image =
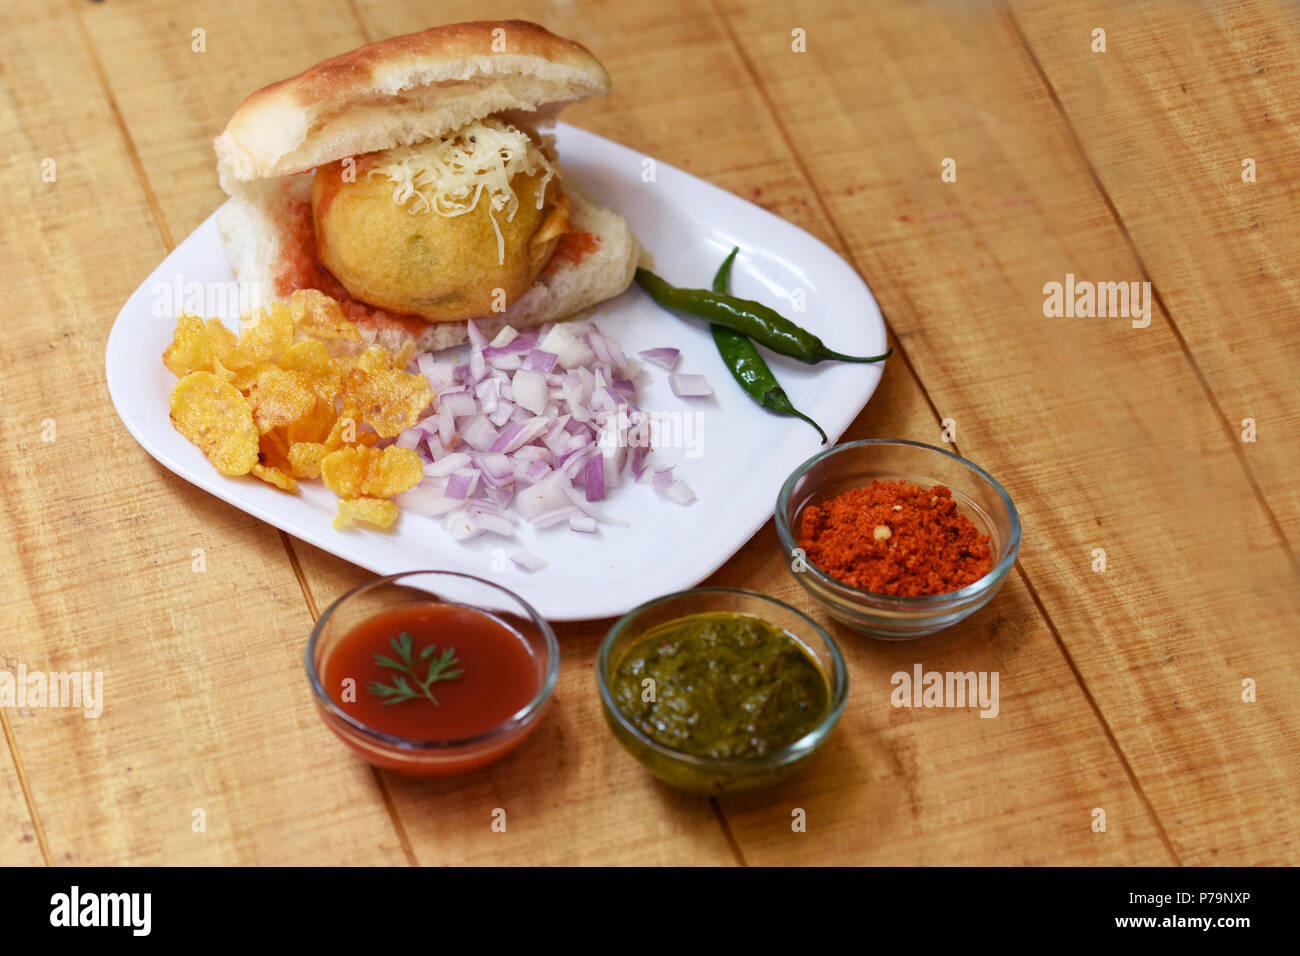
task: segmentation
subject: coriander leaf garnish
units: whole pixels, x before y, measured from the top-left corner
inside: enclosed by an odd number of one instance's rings
[[[398,659],[379,654],[372,655],[376,665],[402,673],[393,677],[391,684],[373,681],[367,687],[368,692],[377,697],[384,698],[383,705],[395,705],[424,696],[434,704],[440,706],[438,701],[429,688],[438,681],[456,679],[464,673],[462,669],[448,670],[459,663],[454,648],[446,648],[440,656],[434,657],[438,647],[433,643],[419,652],[419,660],[428,662],[426,677],[421,681],[412,658],[413,639],[409,633],[403,632],[389,641]],[[413,689],[406,679],[408,675],[417,687]]]

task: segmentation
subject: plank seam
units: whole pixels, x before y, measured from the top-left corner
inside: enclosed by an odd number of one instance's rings
[[[850,263],[860,275],[864,273],[815,180],[806,166],[767,89],[736,36],[718,0],[711,0],[716,14],[721,22],[729,40],[743,64],[781,136],[794,162],[813,194],[822,213]],[[1078,685],[1099,723],[1103,733],[1116,755],[1139,799],[1147,811],[1161,841],[1176,863],[1182,865],[1160,820],[1142,789],[1117,740],[1065,646],[1058,629],[1018,559],[1015,568],[1029,591],[1036,608],[1046,624]],[[908,367],[938,423],[942,423],[942,415],[885,314],[882,308],[881,313],[897,353]],[[954,441],[954,450],[961,453]]]
[[[403,824],[389,788],[385,774],[379,768],[371,766],[371,769],[386,809],[392,822],[400,845],[409,866],[414,867],[420,866],[419,861]]]
[[[34,797],[17,747],[17,742],[5,709],[0,707],[0,727],[2,727],[31,821],[44,862],[48,866],[55,865],[35,805]]]
[[[94,71],[107,100],[115,122],[123,138],[125,147],[157,226],[169,252],[174,249],[175,244],[165,222],[155,194],[148,180],[136,146],[128,130],[108,81],[100,59],[82,19],[81,11],[74,0],[70,0],[70,7]]]
[[[739,866],[748,868],[748,863],[727,819],[724,811],[716,797],[709,797],[709,803],[717,819],[727,843]]]
[[[1075,148],[1138,267],[1143,280],[1150,284],[1153,299],[1164,315],[1177,344],[1213,411],[1220,421],[1234,454],[1254,496],[1279,540],[1295,574],[1300,578],[1300,563],[1282,526],[1257,480],[1242,443],[1238,440],[1225,413],[1149,271],[1147,266],[1115,203],[1103,183],[1054,87],[1010,8],[1003,2],[1000,6],[1058,113]]]
[[[373,42],[371,36],[357,5],[356,0],[348,0],[349,7],[357,24],[362,36],[366,43]]]
[[[1177,866],[1184,865],[1152,804],[1097,702],[1091,693],[1061,635],[1021,563],[1017,559],[1015,566],[1035,605],[1045,620],[1056,643],[1102,729],[1121,763],[1122,767],[1138,797],[1154,824],[1161,841]]]

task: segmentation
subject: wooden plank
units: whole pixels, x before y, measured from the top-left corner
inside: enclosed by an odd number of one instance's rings
[[[747,862],[1168,862],[1160,839],[1022,583],[1013,579],[996,603],[964,626],[935,642],[890,650],[838,628],[856,689],[829,751],[810,772],[772,792],[721,801],[744,858]],[[565,112],[566,119],[676,165],[765,205],[834,244],[838,240],[709,4],[680,2],[656,6],[604,5],[580,10],[537,3],[510,4],[509,13],[467,2],[439,8],[441,19],[511,15],[537,20],[590,46],[613,75],[615,94]],[[523,806],[551,831],[522,858],[529,862],[708,862],[699,834],[664,847],[663,832],[690,835],[690,818],[705,806],[652,789],[602,726],[591,674],[595,647],[610,621],[558,627],[566,658],[561,677],[564,737],[539,736],[517,765],[502,765],[487,782],[464,781],[452,815],[442,807],[448,794],[395,786],[394,797],[421,861],[518,860],[486,832],[490,793],[529,794]],[[890,674],[915,663],[1001,671],[1011,716],[990,722],[965,711],[898,711],[888,706]],[[878,393],[845,438],[890,434],[938,441],[939,425],[905,363],[893,362]],[[783,598],[821,617],[789,578],[770,524],[708,583],[753,588]],[[369,36],[377,37],[426,27],[428,12],[420,3],[360,5]],[[318,552],[303,548],[304,568],[317,594],[338,594],[366,575]],[[562,756],[569,775],[609,780],[600,802],[586,784],[544,782],[541,799],[532,796],[543,760]],[[1089,813],[1098,803],[1114,809],[1111,839],[1091,832]],[[809,833],[791,834],[791,809],[797,805],[809,811]],[[474,830],[449,836],[451,819],[472,819]],[[581,826],[581,847],[564,835]]]
[[[11,718],[12,710],[0,708],[0,727],[6,742],[6,752],[0,755],[5,770],[0,775],[0,860],[0,866],[35,866],[45,863],[42,846],[43,834],[38,833],[28,806],[22,783],[23,772],[20,768],[12,739]],[[16,674],[16,662],[5,661],[0,666],[11,674]]]
[[[9,530],[0,543],[0,567],[8,584],[1,596],[0,658],[35,670],[103,672],[103,714],[96,719],[53,707],[7,714],[54,863],[92,864],[331,862],[404,859],[369,772],[332,760],[301,677],[301,647],[311,621],[276,531],[196,490],[152,461],[119,423],[105,392],[103,346],[112,318],[133,287],[167,253],[72,5],[22,2],[0,40],[8,93],[0,104],[0,133],[7,145],[11,174],[0,253],[6,264],[3,448],[0,461],[9,508]],[[56,182],[41,182],[41,162],[56,160]],[[205,832],[195,832],[195,809],[205,810]],[[206,570],[195,572],[195,548],[202,548]]]
[[[1138,280],[1139,268],[1010,22],[992,9],[940,3],[901,5],[882,12],[846,5],[805,8],[794,22],[784,5],[723,3],[732,31],[859,265],[875,290],[941,414],[955,418],[961,447],[999,477],[1018,501],[1025,528],[1022,566],[1182,863],[1296,862],[1299,814],[1294,803],[1298,709],[1294,694],[1300,659],[1293,637],[1300,606],[1287,556],[1215,411],[1160,310],[1144,330],[1118,319],[1045,318],[1043,286],[1070,273],[1100,281]],[[1141,193],[1163,206],[1169,178],[1138,168]],[[1267,701],[1242,702],[1243,679],[1272,689]],[[807,53],[791,52],[791,29],[806,30]],[[941,162],[956,159],[957,181],[941,182]],[[1096,548],[1107,551],[1107,570],[1092,571]],[[1177,18],[1179,7],[1157,7],[1153,15]]]
[[[1294,220],[1300,189],[1294,170],[1300,130],[1292,111],[1300,97],[1300,16],[1295,5],[1270,2],[1188,5],[1176,17],[1158,7],[1094,2],[1091,9],[1032,2],[1012,4],[1016,22],[1083,144],[1083,151],[1132,238],[1142,262],[1216,402],[1230,433],[1295,554],[1300,548],[1300,483],[1295,481],[1300,404],[1295,401],[1294,370],[1300,362],[1300,337],[1289,333],[1300,306],[1300,275],[1295,268],[1300,242]],[[1092,53],[1092,29],[1107,29],[1107,51]],[[1240,441],[1246,417],[1255,420],[1256,441]],[[1255,161],[1255,183],[1243,182],[1245,158]],[[1156,202],[1146,186],[1155,180],[1163,186]]]

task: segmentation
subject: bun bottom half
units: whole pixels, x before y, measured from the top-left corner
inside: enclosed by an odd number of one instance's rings
[[[563,241],[558,252],[525,293],[504,311],[475,319],[477,326],[490,339],[507,324],[518,329],[538,326],[575,315],[623,292],[630,286],[642,251],[624,218],[594,202],[565,181],[572,231],[592,237],[580,258],[565,255]],[[310,200],[312,174],[305,173],[279,179],[247,184],[241,195],[230,198],[217,213],[217,227],[237,281],[263,293],[259,298],[263,303],[286,297],[278,281],[287,247],[294,242],[293,211]],[[414,338],[417,351],[435,351],[461,345],[469,340],[466,321],[430,323],[407,316],[389,316],[381,312],[355,320],[366,344],[377,344],[394,351]]]

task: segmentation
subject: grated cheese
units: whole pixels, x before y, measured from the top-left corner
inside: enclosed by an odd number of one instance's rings
[[[499,265],[504,263],[504,239],[494,213],[504,211],[506,220],[512,222],[520,201],[510,184],[515,175],[544,172],[537,189],[537,209],[543,208],[547,185],[557,172],[526,133],[499,119],[489,118],[472,123],[444,138],[385,151],[383,163],[367,171],[367,178],[383,175],[394,184],[393,199],[400,207],[411,203],[410,214],[434,212],[445,217],[460,216],[473,210],[486,190],[489,199],[488,214],[497,236]]]

